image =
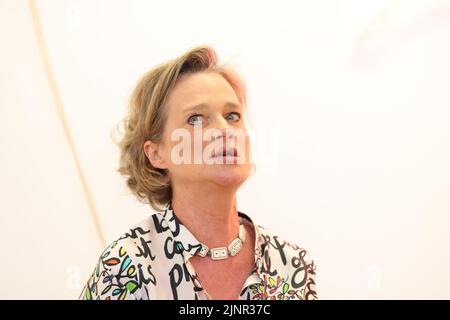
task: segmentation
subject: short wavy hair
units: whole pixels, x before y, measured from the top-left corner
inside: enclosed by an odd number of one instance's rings
[[[172,190],[170,178],[167,171],[152,166],[144,151],[144,143],[148,140],[158,144],[161,140],[167,118],[166,105],[168,95],[178,80],[182,75],[203,72],[214,72],[220,75],[230,84],[243,107],[247,105],[246,85],[241,77],[233,67],[227,64],[219,65],[217,55],[214,49],[207,45],[201,45],[192,48],[180,56],[157,65],[146,73],[140,78],[130,96],[128,107],[128,113],[118,125],[122,124],[123,131],[121,140],[116,142],[120,150],[120,163],[117,171],[126,178],[127,186],[141,203],[150,204],[153,209],[160,211],[172,198]]]

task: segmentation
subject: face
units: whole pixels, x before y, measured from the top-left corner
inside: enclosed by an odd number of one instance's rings
[[[154,167],[168,170],[173,185],[180,183],[192,186],[196,183],[207,183],[232,187],[237,187],[243,183],[251,173],[252,165],[250,157],[250,147],[248,135],[244,122],[244,110],[233,89],[227,81],[218,73],[202,73],[183,75],[168,96],[166,111],[167,115],[162,141],[157,144],[147,141],[144,146],[147,156]]]

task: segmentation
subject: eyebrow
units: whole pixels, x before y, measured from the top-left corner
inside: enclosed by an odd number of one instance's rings
[[[192,111],[197,111],[206,109],[209,105],[210,104],[204,103],[200,103],[202,104],[195,105],[191,107],[183,109],[183,113],[188,113]],[[233,102],[227,102],[223,105],[229,107],[232,109],[240,109],[241,107],[241,105]]]

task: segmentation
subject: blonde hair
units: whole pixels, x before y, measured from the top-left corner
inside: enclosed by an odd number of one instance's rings
[[[157,65],[141,77],[137,83],[129,99],[128,113],[119,124],[123,123],[123,138],[117,143],[120,150],[120,163],[117,171],[126,178],[127,186],[139,201],[150,204],[153,209],[160,211],[172,199],[172,191],[170,179],[166,170],[153,167],[144,152],[143,144],[148,140],[156,143],[160,143],[166,120],[166,103],[168,95],[178,80],[182,75],[203,72],[216,72],[226,80],[234,90],[239,101],[245,107],[247,103],[245,83],[234,69],[228,65],[218,65],[217,55],[214,49],[206,45],[201,45],[193,48],[176,58]]]

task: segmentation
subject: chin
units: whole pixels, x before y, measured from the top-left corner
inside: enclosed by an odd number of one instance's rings
[[[217,184],[223,186],[238,186],[245,182],[249,176],[250,172],[247,168],[236,166],[232,167],[228,167],[210,168],[213,170],[208,170],[208,180],[212,181]]]

